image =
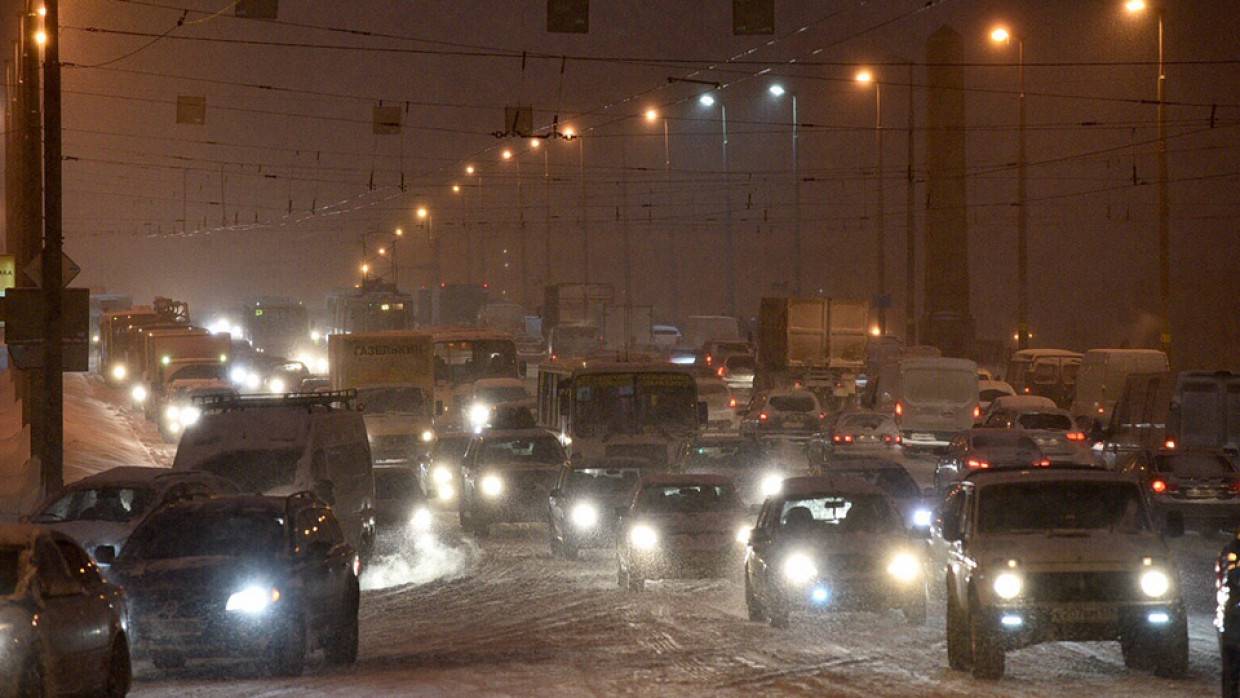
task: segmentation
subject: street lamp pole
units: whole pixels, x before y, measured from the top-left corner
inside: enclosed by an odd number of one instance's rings
[[[679,265],[677,250],[677,239],[674,225],[667,225],[667,236],[671,292],[672,297],[671,301],[672,321],[679,322],[681,308],[680,304]],[[666,116],[662,119],[663,131],[665,190],[667,191],[670,202],[672,196],[670,174],[670,140],[669,121]]]
[[[1027,166],[1026,135],[1026,113],[1024,55],[1024,40],[1022,36],[1012,34],[1007,28],[999,27],[991,31],[991,41],[1000,44],[1009,44],[1015,39],[1018,56],[1018,143],[1017,166],[1017,207],[1018,211],[1017,232],[1017,349],[1028,349],[1030,336],[1029,321],[1028,250]]]
[[[802,295],[803,279],[802,243],[801,228],[801,184],[799,174],[798,145],[799,136],[798,129],[798,107],[797,96],[794,91],[790,96],[791,110],[791,157],[793,184],[794,204],[793,259],[794,295],[798,296]],[[768,89],[769,93],[776,98],[782,97],[787,92],[781,84],[773,84]]]
[[[860,70],[855,77],[856,81],[862,84],[874,83],[875,92],[875,164],[876,214],[874,224],[877,249],[876,262],[876,278],[878,290],[876,299],[878,307],[878,324],[880,335],[886,333],[886,312],[885,231],[884,218],[885,212],[883,183],[882,179],[884,166],[883,153],[883,142],[881,84],[870,70]]]
[[[916,299],[916,248],[915,225],[915,179],[914,172],[915,150],[915,92],[913,83],[914,71],[913,62],[908,62],[908,71],[907,156],[905,220],[906,228],[906,281],[905,296],[906,328],[905,343],[910,346],[917,344]]]

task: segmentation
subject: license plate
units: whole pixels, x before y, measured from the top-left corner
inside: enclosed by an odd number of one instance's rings
[[[933,434],[923,433],[914,433],[909,437],[913,440],[924,441],[930,441],[934,440]]]
[[[1113,623],[1118,620],[1118,610],[1112,607],[1100,607],[1098,608],[1062,608],[1052,609],[1051,616],[1052,622],[1058,624],[1098,624]]]

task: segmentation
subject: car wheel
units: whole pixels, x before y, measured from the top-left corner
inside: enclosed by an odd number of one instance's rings
[[[124,635],[119,635],[114,641],[108,664],[104,695],[110,698],[122,698],[128,693],[131,684],[132,674],[130,651]]]
[[[343,613],[335,630],[330,636],[324,649],[327,663],[334,665],[352,665],[357,661],[359,640],[359,621],[358,617],[359,593],[355,582],[351,587],[342,609]]]
[[[1005,671],[1005,653],[993,631],[986,626],[983,615],[979,609],[973,608],[969,614],[969,632],[972,654],[972,673],[974,678],[982,680],[996,680],[1001,679]]]
[[[274,676],[293,677],[301,675],[304,670],[306,652],[306,634],[305,621],[299,613],[292,618],[285,629],[284,633],[278,634],[271,644],[269,662],[270,671]]]
[[[173,670],[183,668],[185,664],[185,660],[184,656],[176,653],[159,652],[152,655],[152,662],[157,669],[164,670]]]
[[[765,620],[766,616],[765,611],[753,590],[747,570],[745,576],[745,598],[747,609],[748,619],[753,622],[759,622]]]
[[[1148,644],[1144,642],[1139,632],[1135,628],[1121,632],[1120,643],[1122,655],[1125,667],[1129,669],[1145,669],[1149,667],[1150,658]]]
[[[969,639],[965,622],[958,604],[955,599],[955,593],[949,578],[947,586],[946,632],[948,663],[951,670],[962,671],[969,669],[970,654]]]
[[[1222,698],[1240,698],[1240,652],[1236,648],[1220,645],[1221,663],[1221,691]]]
[[[1167,678],[1181,678],[1187,673],[1188,665],[1188,647],[1187,624],[1184,612],[1182,610],[1175,614],[1176,619],[1171,627],[1167,628],[1160,638],[1152,654],[1155,676]]]

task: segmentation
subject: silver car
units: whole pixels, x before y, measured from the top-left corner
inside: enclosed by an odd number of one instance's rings
[[[105,582],[82,548],[66,535],[41,526],[0,524],[0,648],[0,695],[89,695],[124,696],[130,687],[131,669],[124,595],[120,588]]]

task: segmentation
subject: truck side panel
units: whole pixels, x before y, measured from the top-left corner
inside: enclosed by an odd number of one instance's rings
[[[434,387],[433,364],[433,342],[430,334],[394,332],[340,335],[329,335],[329,357],[331,388],[337,390],[384,385],[408,385],[423,388],[427,396],[433,394]]]

